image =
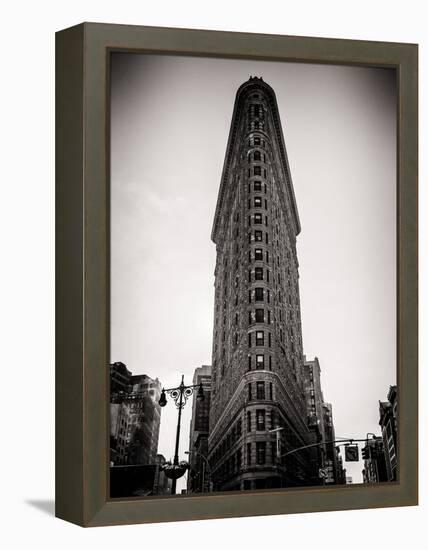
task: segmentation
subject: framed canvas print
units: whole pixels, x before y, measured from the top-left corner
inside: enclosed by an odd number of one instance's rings
[[[57,517],[88,526],[411,505],[417,504],[417,45],[263,35],[86,23],[57,33],[57,366],[56,405]]]

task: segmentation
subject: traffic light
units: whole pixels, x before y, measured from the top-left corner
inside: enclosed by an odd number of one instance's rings
[[[350,462],[358,462],[359,460],[359,456],[358,445],[353,445],[349,444],[345,446],[345,461]]]
[[[362,448],[362,458],[365,460],[367,460],[371,458],[370,453],[370,448],[367,446],[366,446]]]

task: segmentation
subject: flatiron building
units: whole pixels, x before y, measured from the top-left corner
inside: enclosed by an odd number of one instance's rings
[[[305,394],[298,264],[296,238],[301,229],[276,97],[272,88],[260,78],[254,77],[241,85],[237,92],[212,231],[212,239],[216,246],[214,331],[213,337],[209,448],[209,460],[214,490],[240,490],[318,484],[317,450],[311,448],[283,457],[288,451],[316,442],[316,436],[310,428]]]

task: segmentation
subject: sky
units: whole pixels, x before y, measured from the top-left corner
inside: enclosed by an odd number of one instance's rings
[[[215,247],[210,237],[236,92],[250,76],[260,76],[275,89],[302,229],[297,239],[304,352],[309,360],[316,356],[320,362],[324,399],[332,404],[336,436],[362,438],[370,431],[380,435],[378,405],[396,379],[396,96],[394,71],[383,69],[293,63],[120,53],[113,55],[111,87],[111,361],[123,361],[134,374],[143,373],[160,380],[164,387],[177,387],[184,373],[186,383],[192,383],[194,368],[211,362],[214,298]],[[172,400],[162,411],[159,450],[168,460],[173,458],[177,411]],[[180,459],[188,448],[191,401],[183,411]],[[355,482],[361,482],[362,461],[344,464]],[[183,478],[176,487],[186,487]]]

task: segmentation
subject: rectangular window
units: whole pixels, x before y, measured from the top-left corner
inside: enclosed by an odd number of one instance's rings
[[[276,442],[272,441],[271,444],[271,456],[272,464],[274,464],[276,459]]]
[[[256,323],[263,323],[264,321],[264,309],[256,309],[255,312],[255,319]]]
[[[268,346],[271,347],[271,334],[269,331],[268,336]]]
[[[265,218],[265,225],[268,226],[268,219],[266,215]]]
[[[237,449],[239,450],[236,453],[236,466],[237,470],[240,470],[241,466],[242,458],[242,453],[241,449]]]
[[[248,347],[251,348],[252,344],[252,334],[250,331],[248,334]]]
[[[254,156],[253,154],[254,161],[260,161],[261,159],[261,155],[260,151],[254,151]]]
[[[264,465],[266,461],[266,442],[256,442],[256,460],[258,465]]]
[[[261,167],[259,166],[254,166],[254,175],[256,176],[260,176],[261,174]]]
[[[270,252],[266,251],[266,263],[269,263],[269,253]]]
[[[258,213],[255,213],[254,216],[254,224],[261,224],[262,222],[262,214]]]
[[[268,324],[271,324],[271,312],[272,311],[268,310]]]
[[[262,381],[256,383],[256,391],[257,399],[260,400],[264,400],[265,398],[265,383]]]
[[[264,344],[264,332],[262,331],[256,331],[256,346],[263,346]]]
[[[265,198],[265,210],[267,210],[267,201]]]
[[[262,199],[259,197],[254,197],[254,207],[261,207],[262,205]]]
[[[267,172],[266,169],[263,170],[264,178],[268,177],[267,176]]]
[[[264,299],[264,289],[259,287],[255,289],[255,301],[263,301]]]
[[[267,303],[270,303],[270,290],[267,290]]]
[[[257,247],[254,251],[254,258],[256,261],[263,260],[263,253],[262,249],[258,248]]]
[[[272,370],[272,356],[269,355],[269,370]]]
[[[269,244],[269,239],[268,234],[266,231],[265,238],[266,244]]]
[[[248,401],[251,401],[252,399],[252,392],[251,383],[249,383],[248,386]]]
[[[247,443],[247,465],[251,465],[251,443]],[[245,480],[249,482],[250,484],[249,480]],[[250,488],[249,486],[248,489]]]
[[[255,230],[254,235],[256,243],[257,242],[261,242],[263,239],[263,235],[262,231],[258,230]]]
[[[263,431],[266,429],[265,422],[265,410],[256,410],[256,429],[259,431]]]
[[[260,137],[254,137],[254,145],[260,145]]]
[[[248,293],[248,302],[251,303],[251,290],[249,290]]]
[[[258,355],[256,355],[256,369],[263,370],[264,368],[264,355],[262,354]],[[257,384],[259,384],[258,382]]]
[[[271,271],[267,270],[267,282],[271,281],[270,280],[270,272]]]
[[[251,370],[252,365],[251,364],[251,355],[248,355],[248,370]]]
[[[255,270],[255,280],[263,280],[263,268],[261,267],[256,267]]]
[[[251,418],[251,411],[248,411],[247,414],[247,431],[250,432],[252,428],[251,423],[252,425]]]
[[[273,385],[271,381],[269,384],[270,396],[270,400],[273,400]],[[274,426],[274,411],[272,410],[271,414],[272,424],[272,429]]]

